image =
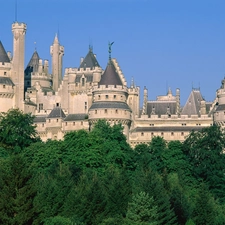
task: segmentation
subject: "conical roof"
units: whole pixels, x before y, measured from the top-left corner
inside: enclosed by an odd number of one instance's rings
[[[0,42],[0,62],[4,63],[2,62],[6,63],[10,63],[10,60],[3,46],[1,40]]]
[[[99,85],[122,85],[122,82],[112,62],[113,61],[110,61],[107,66],[103,74],[99,83]]]
[[[32,56],[25,70],[25,73],[32,72],[38,72],[39,60],[40,58],[36,50],[35,51]]]
[[[79,69],[80,68],[85,68],[83,69],[89,68],[100,67],[100,66],[94,54],[93,53],[91,48],[89,48],[89,52],[88,53],[80,65]]]

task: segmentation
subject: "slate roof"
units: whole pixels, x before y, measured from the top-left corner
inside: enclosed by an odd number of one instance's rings
[[[166,132],[180,132],[195,131],[199,131],[203,129],[203,127],[198,126],[194,127],[182,126],[179,127],[173,126],[169,127],[137,127],[133,130],[131,131],[134,132],[161,132],[159,131]]]
[[[188,99],[185,105],[182,110],[181,114],[184,115],[189,115],[187,116],[196,115],[200,116],[200,111],[201,101],[204,100],[200,92],[201,91],[197,89],[193,89],[190,94]]]
[[[0,77],[0,84],[3,84],[11,86],[15,86],[11,79],[12,78],[6,77]]]
[[[103,74],[99,83],[99,85],[122,85],[121,79],[120,78],[112,62],[109,62]]]
[[[46,116],[36,116],[34,119],[34,123],[42,122],[46,122]]]
[[[100,109],[104,108],[105,109],[111,108],[116,109],[123,109],[127,110],[131,112],[131,110],[127,104],[128,103],[122,102],[108,102],[100,101],[98,102],[94,102],[91,106],[89,110]]]
[[[32,72],[38,72],[39,60],[40,58],[37,52],[38,51],[35,51],[32,56],[25,70],[25,74],[27,75]]]
[[[47,117],[48,118],[65,118],[66,116],[63,111],[60,107],[55,107],[50,113]]]
[[[64,120],[65,121],[76,121],[83,120],[87,119],[88,115],[86,114],[70,114],[67,116],[66,117]]]
[[[218,105],[215,111],[221,111],[225,110],[225,104],[221,104],[223,105]]]
[[[82,68],[84,69],[89,68],[93,69],[95,67],[100,67],[100,66],[96,58],[93,53],[91,48],[90,48],[88,53],[81,64],[80,65],[79,69]]]
[[[93,81],[93,76],[91,74],[87,74],[85,75],[84,75],[86,79],[86,83],[87,81],[88,83]],[[79,83],[82,76],[83,75],[77,75],[75,79],[75,83]]]
[[[1,40],[0,43],[0,62],[9,63],[10,63],[10,60],[3,46]]]
[[[158,116],[169,114],[171,115],[176,114],[176,101],[150,101],[148,102],[147,103],[147,115],[155,114],[156,115],[160,115]]]

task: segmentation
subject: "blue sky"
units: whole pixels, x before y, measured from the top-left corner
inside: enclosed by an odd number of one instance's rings
[[[141,87],[141,96],[145,85],[148,89],[148,100],[154,100],[157,95],[165,95],[169,86],[175,95],[176,88],[180,88],[181,96],[181,103],[185,104],[192,88],[200,88],[205,99],[212,102],[216,95],[216,91],[220,86],[225,73],[225,0],[219,0],[17,0],[17,21],[27,23],[25,60],[26,66],[35,48],[34,43],[35,41],[40,58],[51,60],[49,49],[53,41],[55,34],[59,31],[60,42],[65,48],[63,67],[79,67],[80,57],[87,55],[89,43],[92,44],[98,60],[103,69],[107,66],[108,54],[108,41],[114,41],[112,48],[112,57],[116,57],[129,85],[133,76],[136,85]],[[15,18],[15,0],[0,0],[0,39],[7,51],[12,51],[12,40],[11,25]]]

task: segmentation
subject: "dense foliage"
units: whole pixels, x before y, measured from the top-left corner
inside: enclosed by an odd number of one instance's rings
[[[33,225],[70,225],[74,224],[81,225],[163,225],[173,224],[190,225],[225,224],[225,157],[224,153],[225,137],[223,132],[217,125],[205,128],[198,132],[192,132],[183,143],[176,141],[166,142],[162,137],[155,137],[147,144],[138,144],[133,150],[126,141],[121,125],[110,126],[105,120],[99,120],[90,132],[82,130],[66,134],[64,140],[60,141],[50,140],[43,144],[38,137],[33,124],[33,117],[18,110],[11,110],[7,113],[1,114],[0,121],[0,224]]]

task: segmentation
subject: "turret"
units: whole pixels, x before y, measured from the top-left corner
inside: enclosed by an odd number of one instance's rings
[[[24,53],[25,39],[25,35],[27,27],[26,24],[16,22],[12,24],[13,40],[13,62],[12,66],[13,70],[12,75],[12,80],[16,87],[15,94],[15,102],[14,106],[17,108],[23,109],[24,95]]]
[[[61,83],[62,79],[62,58],[64,54],[64,47],[60,45],[57,35],[56,35],[52,46],[50,48],[50,52],[52,56],[52,67],[53,85],[53,90],[56,91],[57,91]]]
[[[180,113],[180,90],[178,87],[176,90],[176,114],[179,115]]]
[[[146,87],[144,87],[144,97],[143,104],[142,115],[146,115],[147,111],[147,103],[148,95],[148,91]]]

